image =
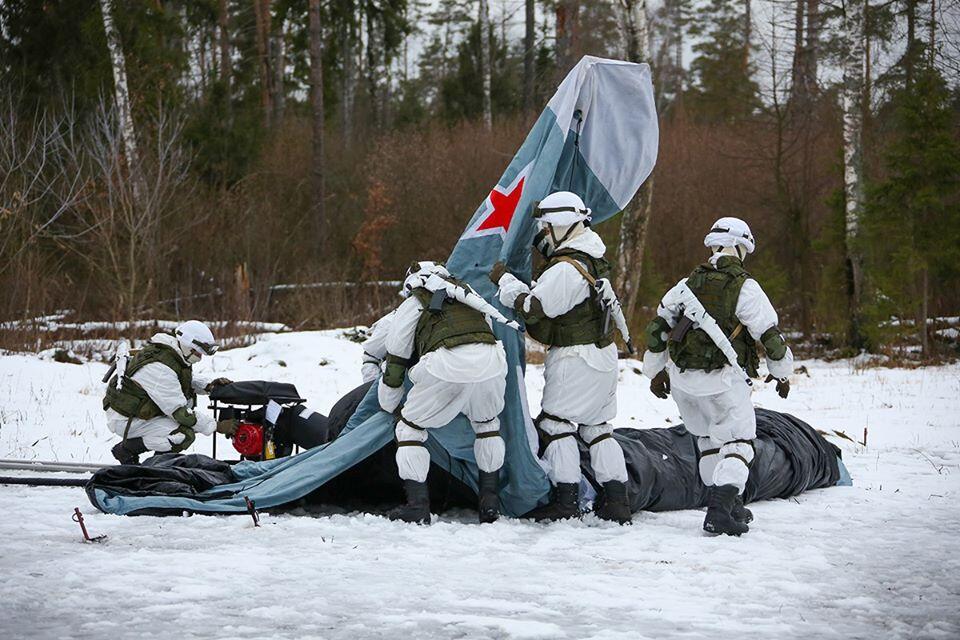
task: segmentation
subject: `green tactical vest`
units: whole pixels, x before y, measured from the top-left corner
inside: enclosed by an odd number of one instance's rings
[[[543,317],[534,322],[526,324],[526,331],[534,339],[548,346],[571,346],[585,344],[595,344],[598,348],[603,348],[613,343],[613,322],[604,333],[604,323],[605,313],[597,293],[591,285],[589,297],[575,306],[567,312],[555,318]],[[537,279],[549,268],[561,262],[560,258],[565,257],[572,258],[583,264],[595,279],[608,277],[610,270],[609,263],[603,258],[596,258],[586,253],[575,250],[561,250],[553,255],[537,274]]]
[[[448,348],[474,343],[495,344],[497,340],[482,313],[458,301],[448,298],[444,301],[439,311],[429,309],[434,294],[425,288],[419,288],[412,291],[424,308],[415,330],[415,344],[417,357],[421,357],[441,347]]]
[[[103,410],[112,409],[124,417],[131,418],[149,419],[164,415],[162,411],[143,389],[131,379],[134,374],[148,364],[159,362],[172,369],[179,379],[183,393],[192,407],[195,403],[196,397],[192,387],[192,367],[184,362],[174,349],[166,345],[148,343],[128,361],[122,381],[120,390],[116,386],[116,373],[110,378],[103,402]]]
[[[716,267],[708,263],[700,265],[692,272],[687,281],[688,286],[728,337],[732,335],[740,323],[736,315],[736,308],[741,288],[750,275],[736,257],[724,256],[717,261]],[[670,339],[669,344],[670,357],[681,371],[689,369],[709,371],[721,369],[728,364],[726,357],[702,329],[695,329],[687,332],[680,342]],[[739,365],[752,377],[758,376],[759,359],[755,342],[744,327],[730,341],[736,352]]]

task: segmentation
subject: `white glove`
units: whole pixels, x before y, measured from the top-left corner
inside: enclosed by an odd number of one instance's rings
[[[196,433],[204,435],[211,435],[216,431],[217,421],[209,414],[202,412],[195,412],[197,422],[193,428]]]
[[[513,275],[509,273],[504,273],[499,282],[498,297],[501,303],[508,308],[513,309],[517,298],[522,294],[526,293],[529,294],[530,290],[528,286]]]
[[[379,364],[371,362],[364,362],[361,368],[362,379],[364,383],[370,382],[377,379],[381,374],[381,369]]]
[[[405,390],[403,386],[395,388],[387,386],[381,378],[378,387],[378,398],[381,408],[388,413],[393,413],[399,405],[403,398]]]

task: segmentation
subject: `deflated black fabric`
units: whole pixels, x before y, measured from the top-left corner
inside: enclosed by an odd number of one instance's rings
[[[757,408],[757,430],[756,451],[745,492],[745,501],[790,497],[807,490],[835,485],[839,479],[838,449],[824,439],[808,424],[790,415]],[[623,449],[629,477],[628,489],[632,510],[666,511],[704,507],[707,500],[707,490],[699,479],[697,439],[681,426],[642,430],[618,429],[613,435]],[[95,472],[86,489],[94,505],[93,490],[100,487],[113,494],[182,496],[189,497],[216,486],[235,481],[229,464],[200,455],[159,454],[138,466],[130,465],[110,467]],[[312,493],[302,501],[352,509],[366,509],[374,505],[396,503],[402,499],[402,487],[394,460],[396,445],[392,442]],[[455,506],[475,506],[476,499],[471,490],[433,463],[428,477],[434,511]],[[365,384],[348,393],[332,409],[325,428],[331,438],[338,436],[370,386]],[[582,470],[592,480],[588,449],[580,442]],[[135,515],[168,515],[164,510],[137,511]]]
[[[92,492],[98,488],[107,490],[113,493],[133,496],[156,495],[190,497],[219,485],[231,483],[236,480],[228,463],[197,454],[183,455],[172,453],[162,453],[147,459],[140,465],[121,465],[103,468],[93,474],[86,486],[86,491],[93,504],[97,504]]]
[[[838,449],[823,438],[808,424],[790,415],[757,408],[757,438],[755,442],[755,456],[744,495],[746,501],[790,497],[807,490],[835,485],[839,479]],[[623,449],[629,478],[628,487],[632,510],[663,511],[704,507],[707,501],[707,489],[699,479],[697,439],[681,426],[642,430],[618,429],[613,435]],[[590,475],[588,448],[581,442],[581,457],[583,470]]]
[[[240,381],[216,387],[209,394],[209,399],[229,404],[246,405],[260,405],[267,404],[271,399],[278,403],[299,402],[304,402],[293,384],[267,381]]]

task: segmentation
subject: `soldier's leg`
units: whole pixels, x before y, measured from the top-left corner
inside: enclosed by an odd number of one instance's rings
[[[146,449],[160,453],[169,452],[186,441],[188,436],[179,431],[181,425],[171,418],[166,416],[161,416],[146,420],[135,419],[131,421],[130,427],[127,431],[127,439],[141,438]]]
[[[685,428],[693,435],[697,436],[699,455],[698,465],[700,477],[704,485],[709,486],[713,485],[714,470],[720,459],[720,447],[722,443],[716,442],[710,438],[710,426],[704,410],[711,402],[710,396],[696,396],[690,395],[675,387],[670,392],[678,406]]]
[[[404,480],[411,480],[417,482],[425,482],[428,475],[430,463],[430,455],[424,445],[427,439],[427,430],[411,425],[402,419],[397,422],[395,430],[397,445],[396,460],[400,478]]]
[[[505,376],[498,376],[491,379],[473,384],[470,399],[465,412],[475,432],[474,453],[479,468],[478,485],[478,515],[481,523],[492,523],[500,517],[499,498],[499,474],[504,462],[505,452],[505,444],[500,432],[499,415],[504,405]]]
[[[739,494],[743,493],[749,474],[749,467],[754,457],[753,441],[756,436],[756,418],[750,395],[750,389],[745,385],[735,383],[732,388],[717,398],[718,415],[711,430],[711,436],[714,441],[721,443],[718,462],[713,473],[713,483],[718,486],[732,485],[737,487]]]

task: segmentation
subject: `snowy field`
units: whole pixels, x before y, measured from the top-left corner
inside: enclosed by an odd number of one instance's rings
[[[701,511],[638,514],[631,528],[594,520],[546,525],[504,520],[481,528],[472,513],[446,514],[428,528],[405,525],[368,515],[309,517],[263,515],[260,529],[248,517],[132,518],[95,513],[81,489],[0,486],[0,638],[594,638],[960,638],[960,366],[919,369],[862,369],[849,362],[805,361],[788,400],[777,398],[772,385],[758,385],[756,405],[794,413],[819,429],[843,431],[860,444],[835,437],[855,484],[810,492],[793,499],[753,504],[756,520],[742,539],[703,536]],[[0,355],[0,457],[108,463],[114,437],[104,428],[100,406],[104,364],[65,365],[37,356]],[[324,412],[359,381],[360,347],[335,332],[269,334],[255,345],[218,354],[201,368],[236,379],[267,379],[294,382],[313,407]],[[621,361],[618,427],[650,428],[678,423],[675,404],[652,397],[635,361]],[[92,534],[109,534],[105,545],[84,545],[70,515],[78,505]],[[543,384],[540,367],[530,367],[528,378],[533,413]],[[194,451],[210,454],[210,438],[199,437]]]

